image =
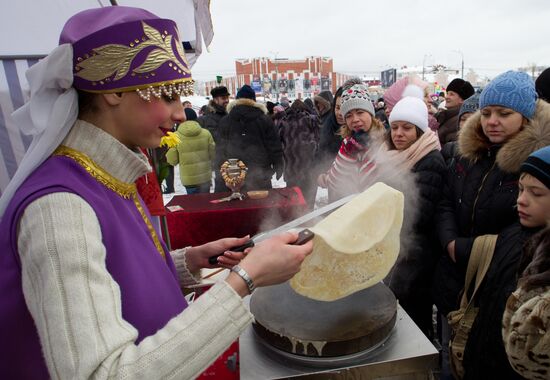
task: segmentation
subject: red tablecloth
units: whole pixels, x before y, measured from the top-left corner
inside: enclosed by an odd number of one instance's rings
[[[213,200],[227,196],[231,193],[207,193],[175,196],[166,206],[180,206],[182,210],[170,212],[167,208],[166,214],[171,245],[172,249],[198,245],[224,237],[240,237],[248,234],[252,235],[275,228],[302,215],[307,211],[305,201],[299,187],[290,188],[270,189],[268,197],[256,200],[247,198],[243,201],[235,200],[219,203],[209,203]]]

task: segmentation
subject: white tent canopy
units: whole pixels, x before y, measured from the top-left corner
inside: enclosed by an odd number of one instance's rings
[[[82,10],[112,5],[109,0],[49,0],[45,1],[27,0],[10,1],[10,6],[4,6],[0,15],[0,31],[2,38],[2,44],[0,44],[0,56],[44,56],[57,46],[60,33],[64,24],[69,17]],[[180,33],[184,41],[195,41],[195,34],[194,7],[193,0],[180,0],[176,1],[162,0],[157,1],[145,0],[118,0],[117,5],[132,6],[146,9],[161,17],[173,19],[177,22]]]
[[[26,0],[17,0],[4,7],[0,13],[0,29],[2,41],[0,45],[0,194],[8,184],[31,141],[29,137],[22,134],[11,118],[11,113],[28,101],[29,92],[25,75],[25,71],[57,46],[60,33],[64,24],[69,17],[82,10],[112,5],[109,0],[50,0],[46,1]],[[189,64],[192,66],[201,52],[202,38],[208,47],[212,39],[213,33],[209,9],[209,0],[117,0],[118,5],[144,8],[161,17],[176,20]]]

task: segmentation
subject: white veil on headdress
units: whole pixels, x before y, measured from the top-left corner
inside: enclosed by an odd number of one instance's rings
[[[27,70],[26,75],[30,88],[30,100],[12,114],[14,120],[24,134],[32,136],[32,141],[15,174],[6,188],[0,199],[0,219],[1,219],[9,203],[20,186],[35,169],[47,159],[66,137],[78,117],[78,98],[77,91],[72,87],[73,79],[73,49],[71,44],[62,44],[56,48],[46,57]]]

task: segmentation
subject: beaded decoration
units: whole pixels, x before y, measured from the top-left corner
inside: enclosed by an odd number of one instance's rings
[[[150,86],[146,88],[142,89],[136,89],[136,91],[141,98],[149,103],[151,100],[151,95],[158,99],[159,99],[164,95],[170,97],[174,95],[184,96],[193,95],[193,89],[194,81],[187,81],[174,84],[155,86]]]

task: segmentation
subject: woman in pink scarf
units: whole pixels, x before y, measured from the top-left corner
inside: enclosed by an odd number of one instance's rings
[[[381,180],[389,174],[389,183],[396,179],[412,178],[412,183],[402,187],[407,201],[405,205],[405,220],[408,220],[402,231],[400,256],[394,268],[385,281],[395,294],[400,303],[415,322],[430,339],[433,333],[431,326],[432,301],[429,296],[433,271],[436,263],[436,242],[433,218],[440,195],[446,166],[440,152],[440,145],[437,133],[429,128],[428,109],[422,99],[422,90],[415,86],[409,86],[404,93],[417,95],[403,97],[393,108],[389,118],[390,128],[387,134],[386,144],[379,149],[376,156]]]

